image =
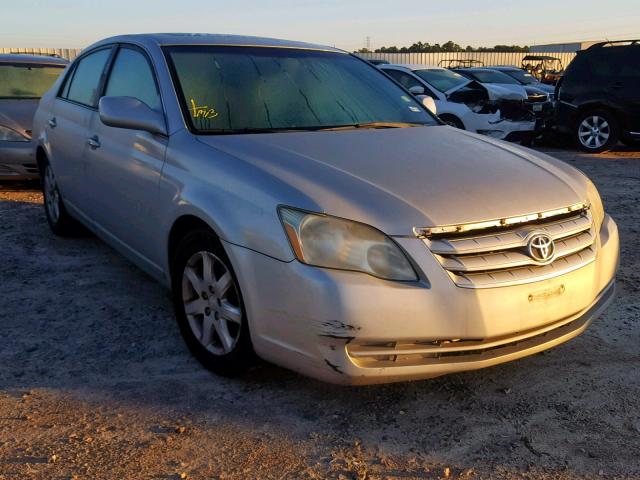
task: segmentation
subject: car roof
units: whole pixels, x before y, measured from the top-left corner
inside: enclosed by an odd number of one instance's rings
[[[69,62],[65,59],[57,57],[41,55],[17,54],[0,54],[0,63],[23,64],[39,64],[55,66],[66,66]]]
[[[561,60],[557,57],[555,57],[547,55],[527,55],[523,58],[523,62],[525,60]]]
[[[460,70],[472,72],[476,72],[491,71],[495,69],[492,67],[461,67],[459,68],[454,68],[453,70],[455,71]]]
[[[412,71],[421,70],[448,70],[445,68],[433,65],[423,64],[386,64],[378,66],[382,68],[391,67],[399,67],[407,69]]]
[[[504,71],[525,71],[525,70],[519,67],[511,66],[499,65],[501,66],[489,66],[485,68],[491,70]]]
[[[236,35],[201,33],[149,33],[147,34],[133,34],[110,37],[93,44],[90,48],[105,44],[130,42],[148,46],[204,45],[229,46],[247,46],[270,47],[315,50],[328,51],[348,54],[344,51],[333,47],[309,43],[271,38]]]

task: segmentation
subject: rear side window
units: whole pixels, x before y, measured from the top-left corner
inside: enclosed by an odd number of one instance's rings
[[[108,59],[111,52],[110,48],[92,53],[81,59],[76,68],[65,96],[69,100],[94,108],[97,104],[101,78]]]
[[[65,67],[58,67],[34,64],[0,64],[0,98],[9,98],[13,99],[28,98],[34,99],[39,98],[47,91],[49,90],[58,77],[63,71]]]
[[[632,47],[604,47],[593,51],[586,51],[589,53],[579,55],[571,64],[567,73],[567,77],[573,82],[577,83],[589,80],[598,82],[603,81],[609,81],[624,77],[640,77],[640,48]]]
[[[144,54],[134,49],[124,47],[120,49],[118,53],[110,74],[105,94],[107,96],[124,96],[133,97],[143,102],[153,109],[159,111],[161,110],[161,103],[160,98],[152,70]]]

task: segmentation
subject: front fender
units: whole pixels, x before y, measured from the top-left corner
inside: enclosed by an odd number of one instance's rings
[[[160,207],[167,222],[161,229],[165,234],[162,246],[167,263],[165,267],[169,272],[168,257],[169,236],[173,226],[178,219],[186,215],[195,217],[205,222],[223,241],[253,250],[281,261],[292,261],[294,256],[279,219],[277,209],[285,198],[293,204],[312,210],[320,210],[319,206],[307,196],[274,176],[255,166],[196,141],[189,135],[180,133],[171,137],[166,160],[159,186]]]

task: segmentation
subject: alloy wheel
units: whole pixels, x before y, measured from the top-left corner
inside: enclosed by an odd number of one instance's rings
[[[53,171],[51,167],[48,164],[45,169],[44,182],[45,202],[48,214],[53,224],[57,223],[60,217],[60,200],[59,193]]]
[[[604,146],[608,142],[611,135],[611,128],[609,122],[604,117],[597,115],[592,115],[585,118],[580,124],[578,132],[578,137],[581,144],[588,149],[598,149]]]
[[[230,271],[222,260],[211,252],[205,251],[199,251],[191,256],[184,269],[182,280],[182,298],[185,314],[192,332],[201,345],[214,355],[226,355],[234,349],[240,337],[243,314],[238,287]]]

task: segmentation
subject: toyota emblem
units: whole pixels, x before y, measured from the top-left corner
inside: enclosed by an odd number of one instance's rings
[[[555,253],[555,245],[553,240],[547,233],[535,233],[530,238],[527,247],[529,256],[536,261],[540,263],[548,263],[553,260]]]

